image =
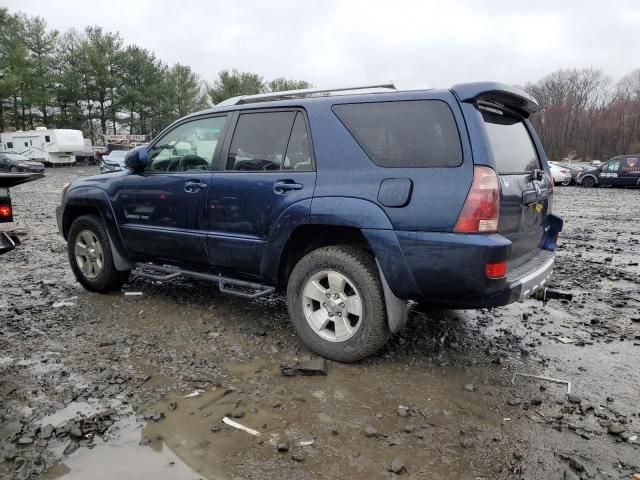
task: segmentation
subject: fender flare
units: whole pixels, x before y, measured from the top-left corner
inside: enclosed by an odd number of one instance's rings
[[[337,226],[343,226],[354,227],[362,229],[386,229],[391,230],[393,227],[386,213],[376,204],[370,201],[351,197],[316,197],[312,200],[310,216],[310,223],[315,224],[327,224]]]
[[[68,218],[69,212],[68,207],[73,207],[90,208],[96,210],[100,216],[106,228],[113,257],[115,268],[120,271],[132,270],[134,263],[130,259],[127,251],[122,242],[112,205],[105,191],[99,188],[93,187],[80,187],[67,192],[64,199],[62,219],[62,225],[61,225],[63,237],[67,239],[68,231],[66,231],[64,226],[72,224]]]
[[[598,177],[595,176],[595,175],[588,173],[589,174],[585,174],[581,180],[581,184],[583,182],[585,178],[590,177],[594,179],[596,185],[600,184],[599,183]]]

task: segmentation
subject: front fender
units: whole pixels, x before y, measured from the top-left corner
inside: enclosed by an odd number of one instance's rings
[[[125,270],[131,268],[131,262],[127,259],[131,256],[123,244],[113,208],[113,207],[105,190],[95,187],[88,186],[75,188],[67,192],[64,197],[62,206],[61,231],[64,238],[67,239],[70,226],[78,210],[85,210],[89,209],[98,212],[107,230],[114,255],[117,270]]]

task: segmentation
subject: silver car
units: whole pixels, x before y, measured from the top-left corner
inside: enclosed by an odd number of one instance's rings
[[[128,151],[122,150],[113,150],[109,155],[103,156],[101,161],[100,168],[100,173],[105,173],[123,170],[126,168],[124,163],[125,157]]]

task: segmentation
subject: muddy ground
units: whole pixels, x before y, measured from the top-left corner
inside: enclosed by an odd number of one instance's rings
[[[185,280],[162,283],[134,278],[120,293],[102,295],[86,292],[76,283],[68,267],[65,242],[57,234],[54,213],[63,183],[96,172],[96,166],[48,169],[46,179],[13,189],[17,225],[25,244],[0,258],[0,478],[264,479],[405,478],[456,479],[519,479],[632,478],[640,469],[640,229],[638,225],[640,190],[556,188],[555,210],[566,219],[552,287],[576,293],[574,301],[526,302],[494,310],[411,312],[409,326],[378,355],[354,366],[329,362],[327,377],[284,377],[279,366],[311,357],[289,325],[283,296],[247,301],[223,296],[209,283]],[[261,434],[256,437],[221,423],[225,415]],[[543,375],[571,382],[572,395],[566,395],[568,386],[514,374]]]

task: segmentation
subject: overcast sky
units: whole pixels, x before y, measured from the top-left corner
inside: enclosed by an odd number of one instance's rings
[[[0,5],[45,18],[51,28],[62,30],[96,24],[120,33],[126,43],[133,43],[152,51],[165,62],[187,64],[211,82],[220,70],[235,68],[258,73],[268,79],[279,76],[310,81],[316,86],[338,86],[394,80],[400,87],[413,88],[422,86],[447,87],[458,82],[478,80],[492,80],[515,84],[536,80],[557,68],[599,67],[615,79],[640,66],[640,2],[572,0],[538,1],[484,1],[462,0],[416,1],[224,0],[188,0],[174,1],[152,0],[104,1],[0,0]]]

